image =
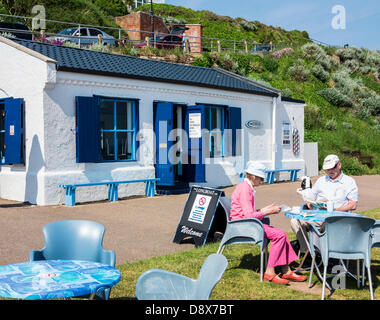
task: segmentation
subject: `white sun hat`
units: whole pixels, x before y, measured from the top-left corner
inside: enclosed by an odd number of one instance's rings
[[[261,162],[257,161],[248,161],[246,167],[245,172],[246,172],[255,176],[260,177],[264,179],[266,176],[266,172],[265,174],[266,167]]]
[[[336,164],[340,161],[338,157],[339,156],[333,155],[335,154],[331,154],[327,156],[326,156],[323,163],[323,170],[326,170],[334,168]]]

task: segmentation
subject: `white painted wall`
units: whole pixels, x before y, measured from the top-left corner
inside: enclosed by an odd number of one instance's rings
[[[42,124],[44,120],[43,105],[43,91],[46,83],[54,82],[55,65],[51,63],[47,63],[39,59],[17,49],[0,42],[0,98],[14,97],[24,99],[25,103],[25,165],[13,165],[9,166],[5,165],[0,166],[0,185],[1,197],[12,200],[25,201],[29,201],[33,203],[39,203],[43,202],[44,196],[44,190],[43,186],[44,182],[42,175],[44,168],[41,164],[44,160],[44,128]]]
[[[27,201],[41,205],[50,205],[64,202],[64,191],[56,185],[68,183],[84,183],[92,181],[139,179],[155,177],[154,162],[154,140],[151,133],[153,128],[153,101],[156,100],[193,105],[197,103],[212,104],[221,104],[242,108],[243,151],[241,156],[216,159],[208,159],[209,163],[206,167],[207,186],[216,187],[232,185],[238,182],[237,173],[243,170],[247,161],[253,159],[262,161],[269,166],[272,162],[272,122],[273,100],[269,97],[191,86],[65,72],[56,72],[54,64],[44,62],[27,54],[0,42],[0,98],[4,90],[10,96],[25,99],[26,155],[26,166],[0,166],[0,197],[21,201]],[[140,135],[139,162],[90,163],[76,163],[75,150],[75,96],[90,96],[94,94],[115,97],[139,99]],[[77,202],[107,199],[107,188],[103,186],[78,188],[76,192]],[[287,104],[278,108],[278,119],[288,116],[298,125],[303,138],[303,106]],[[119,197],[144,193],[144,184],[119,185]],[[286,150],[281,150],[283,167],[296,167],[303,162],[303,152],[296,159]],[[249,129],[244,126],[246,120],[260,120],[264,125],[259,129]]]
[[[304,141],[304,104],[291,102],[282,101],[282,102],[278,104],[277,115],[276,121],[277,125],[276,139],[277,143],[276,148],[276,169],[298,168],[302,170],[297,175],[300,177],[305,174],[304,147],[303,143]],[[293,154],[293,147],[292,134],[291,137],[291,145],[282,145],[282,123],[285,121],[290,123],[290,130],[292,133],[294,128],[297,128],[299,132],[300,150],[298,155]],[[279,179],[280,181],[289,179],[289,172],[283,172],[285,173],[276,174],[274,179]]]

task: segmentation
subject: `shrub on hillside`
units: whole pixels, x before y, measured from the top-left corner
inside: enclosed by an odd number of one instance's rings
[[[329,102],[334,105],[338,107],[343,107],[347,108],[348,107],[352,107],[352,102],[348,96],[344,95],[341,93],[335,88],[325,88],[325,89],[318,91],[317,94],[318,94],[324,98]]]
[[[193,64],[195,66],[203,67],[207,67],[211,68],[214,64],[214,60],[210,54],[211,53],[205,52],[200,56],[195,58]]]
[[[323,82],[326,82],[329,78],[329,73],[326,71],[324,69],[321,65],[317,64],[313,66],[312,71],[313,75],[317,78]]]
[[[293,49],[291,48],[285,48],[280,50],[279,50],[272,53],[272,56],[276,58],[281,58],[283,56],[289,55],[293,53]]]
[[[251,71],[251,60],[249,55],[245,54],[234,54],[233,56],[232,54],[232,59],[237,62],[237,67],[238,73],[244,76],[249,74]]]
[[[323,120],[319,107],[316,105],[311,104],[307,104],[304,109],[304,123],[305,129],[310,129],[319,128],[323,125]]]
[[[281,93],[282,97],[288,97],[288,98],[292,97],[292,90],[288,88],[284,88],[286,89],[283,89]]]
[[[326,53],[323,48],[316,44],[312,42],[302,45],[301,49],[303,53],[303,57],[306,58],[310,60],[314,60],[316,64],[320,64],[325,70],[329,70],[331,66],[330,64],[330,60],[328,58]]]
[[[356,60],[346,60],[345,62],[344,60],[343,66],[352,73],[359,71],[360,65],[360,63]]]
[[[267,71],[274,72],[278,70],[279,64],[273,57],[269,56],[265,56],[263,59],[263,65]]]
[[[240,26],[244,28],[243,29],[247,31],[251,31],[253,32],[257,30],[257,26],[252,22],[248,21],[244,19],[241,19],[239,22]]]
[[[336,53],[342,62],[349,60],[365,61],[365,56],[361,49],[359,49],[355,47],[348,47],[346,48],[342,48],[337,50]]]
[[[329,55],[328,58],[330,65],[330,67],[335,69],[339,67],[340,63],[340,60],[338,56],[334,55]]]
[[[380,70],[380,55],[376,51],[372,50],[355,48],[356,47],[348,47],[350,48],[338,49],[336,53],[344,64],[347,67],[353,72],[360,72],[363,74],[367,74],[370,72],[376,72]]]
[[[89,50],[101,52],[108,52],[110,48],[109,45],[102,43],[95,43],[93,44],[88,46],[87,49]]]
[[[325,124],[326,129],[331,131],[336,130],[337,124],[335,120],[333,119],[331,119],[327,121],[326,126]]]
[[[297,62],[288,69],[290,75],[294,80],[303,82],[308,80],[310,72],[306,68],[303,62],[300,58]]]

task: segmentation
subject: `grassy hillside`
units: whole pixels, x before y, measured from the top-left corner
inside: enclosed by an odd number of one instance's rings
[[[253,54],[246,54],[242,52],[208,52],[196,57],[186,54],[181,50],[160,50],[153,48],[138,50],[129,46],[123,46],[110,50],[120,54],[154,56],[159,56],[163,59],[179,63],[191,63],[198,66],[210,67],[217,66],[283,90],[283,95],[306,101],[305,114],[305,141],[318,142],[320,167],[325,156],[331,152],[340,155],[346,173],[355,175],[380,173],[380,54],[374,51],[352,47],[343,49],[322,47],[311,42],[306,31],[287,31],[277,27],[267,26],[257,21],[248,21],[242,18],[235,19],[225,16],[220,16],[208,11],[196,11],[178,6],[155,4],[154,9],[155,15],[163,16],[168,24],[185,23],[202,23],[203,37],[253,41],[264,43],[272,42],[285,48],[268,54],[257,53]],[[34,2],[45,5],[48,19],[107,26],[116,26],[113,16],[123,14],[125,9],[118,0],[16,0],[19,4],[24,2],[28,4],[18,7],[19,11],[11,13],[22,15],[30,11]],[[374,167],[372,169],[360,162],[358,156],[350,156],[349,152],[359,150],[363,156],[373,156]],[[55,32],[63,28],[56,24],[48,24],[46,32]],[[11,12],[5,4],[13,1],[1,0],[0,12]],[[142,11],[150,11],[150,6],[146,5],[138,8]],[[111,49],[98,47],[95,49],[107,51]],[[115,6],[107,5],[112,2]]]
[[[214,38],[236,40],[245,40],[249,42],[268,43],[271,41],[277,44],[303,44],[310,41],[308,33],[304,31],[295,30],[291,31],[287,31],[279,27],[268,26],[257,21],[249,21],[243,18],[238,18],[234,19],[227,16],[221,16],[207,10],[196,11],[183,7],[164,4],[154,4],[154,14],[166,18],[166,22],[170,24],[180,23],[195,24],[202,24],[203,37],[208,38]],[[150,12],[150,5],[143,5],[134,10]]]

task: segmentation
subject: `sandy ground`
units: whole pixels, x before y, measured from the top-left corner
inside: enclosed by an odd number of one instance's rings
[[[139,197],[130,198],[116,202],[103,201],[94,203],[80,204],[74,207],[67,207],[63,205],[51,206],[37,206],[6,200],[0,198],[0,265],[14,263],[28,260],[30,250],[42,248],[44,244],[42,228],[47,223],[59,220],[74,219],[87,219],[102,223],[106,228],[103,244],[104,248],[114,250],[116,254],[116,265],[160,255],[186,250],[195,247],[192,243],[177,244],[172,241],[188,195],[173,195],[157,196],[153,198]],[[257,188],[257,206],[261,207],[271,203],[284,204],[291,206],[300,205],[301,199],[296,193],[296,189],[301,186],[299,182],[283,182],[270,185],[265,184]],[[357,212],[380,207],[380,175],[375,176],[361,176],[355,177],[359,188],[359,202]],[[291,232],[289,219],[282,215],[271,216],[271,225]],[[233,193],[234,187],[223,188],[228,198]]]

